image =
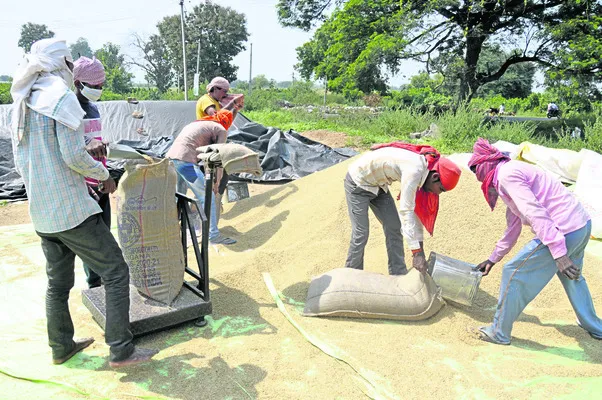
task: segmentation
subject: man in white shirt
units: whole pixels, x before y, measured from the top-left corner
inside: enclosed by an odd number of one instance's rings
[[[407,274],[403,249],[403,237],[404,235],[413,254],[413,267],[426,274],[427,264],[423,248],[423,224],[432,235],[438,208],[438,197],[441,192],[452,190],[458,183],[461,171],[453,162],[443,157],[432,147],[398,142],[374,146],[375,150],[364,154],[350,166],[344,182],[349,215],[352,223],[352,235],[345,267],[363,269],[364,250],[368,240],[369,230],[368,207],[372,210],[383,226],[388,256],[388,270],[391,275]],[[395,181],[400,181],[401,187],[399,213],[396,209],[393,198],[389,191],[389,185]]]

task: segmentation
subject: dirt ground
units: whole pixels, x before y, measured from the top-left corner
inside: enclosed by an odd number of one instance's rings
[[[63,366],[52,366],[45,334],[44,297],[44,259],[32,226],[5,226],[0,232],[0,297],[4,303],[0,333],[0,370],[19,376],[38,379],[38,384],[0,374],[0,389],[15,399],[47,398],[174,399],[441,399],[596,399],[602,392],[602,345],[576,325],[574,313],[558,279],[553,279],[521,316],[514,327],[512,346],[499,346],[478,341],[469,329],[491,323],[496,307],[502,265],[497,265],[481,283],[475,303],[470,308],[449,303],[429,320],[412,322],[342,318],[308,318],[301,315],[309,284],[314,276],[344,265],[350,232],[342,181],[350,161],[287,184],[277,186],[242,201],[225,204],[219,229],[239,242],[231,246],[212,246],[210,250],[210,270],[213,311],[205,328],[197,328],[192,323],[137,339],[138,345],[161,350],[152,363],[116,372],[107,366],[108,347],[103,343],[103,333],[81,302],[80,290],[86,287],[82,269],[76,265],[76,288],[69,299],[77,336],[94,336],[98,341]],[[486,259],[505,227],[504,206],[491,213],[472,174],[465,170],[456,190],[443,194],[434,237],[425,240],[425,249],[474,263]],[[387,274],[387,261],[383,232],[375,218],[371,217],[371,233],[365,256],[365,270]],[[321,351],[290,323],[277,307],[264,282],[264,273],[268,273],[293,320],[307,333],[349,360],[353,368]],[[602,309],[602,259],[586,254],[584,270],[596,307]],[[533,236],[525,229],[512,255]]]
[[[360,141],[358,137],[349,137],[346,133],[342,132],[336,132],[325,130],[316,130],[312,131],[301,132],[301,135],[318,142],[325,144],[330,147],[335,148],[349,147],[353,148],[357,150]]]

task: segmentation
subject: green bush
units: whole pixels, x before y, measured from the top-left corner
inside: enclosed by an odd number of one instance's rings
[[[597,118],[593,122],[587,121],[585,123],[585,143],[587,148],[602,154],[602,114],[598,114]]]
[[[1,83],[0,84],[0,104],[11,104],[12,102],[12,98],[10,93],[11,83],[9,82],[3,82]]]

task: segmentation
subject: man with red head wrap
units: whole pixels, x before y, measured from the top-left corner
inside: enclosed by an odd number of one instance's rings
[[[581,275],[583,264],[584,250],[590,238],[591,226],[590,218],[580,203],[562,184],[559,180],[534,165],[512,160],[483,139],[479,139],[474,146],[474,153],[468,165],[482,184],[482,191],[487,202],[493,211],[499,197],[506,205],[507,229],[489,258],[476,267],[486,276],[494,265],[500,261],[515,245],[521,232],[522,225],[529,225],[537,237],[529,243],[503,267],[498,305],[492,326],[480,327],[481,339],[498,344],[510,344],[513,323],[527,306],[556,274],[561,281],[577,316],[577,322],[596,339],[602,339],[602,320],[597,317],[586,281]]]
[[[436,149],[425,145],[415,145],[402,142],[374,145],[372,151],[363,155],[350,166],[344,182],[349,215],[352,223],[352,235],[345,267],[363,269],[363,257],[369,234],[368,207],[372,210],[383,226],[388,256],[388,270],[391,275],[406,274],[407,270],[404,259],[403,244],[404,236],[413,254],[413,266],[424,274],[427,270],[427,264],[423,248],[423,225],[432,236],[438,209],[440,193],[454,189],[460,178],[461,170],[451,161],[440,156]],[[399,181],[401,185],[399,212],[395,206],[394,201],[389,191],[389,185],[395,181]]]
[[[204,209],[205,199],[205,175],[197,163],[197,148],[218,143],[225,143],[228,135],[227,131],[232,124],[236,113],[242,106],[242,99],[235,99],[213,115],[204,117],[184,127],[174,141],[166,156],[172,160],[179,176],[194,193],[201,209]],[[216,204],[216,195],[218,191],[218,185],[213,185],[214,191],[211,206],[211,213],[208,217],[210,222],[209,237],[210,243],[228,245],[236,243],[234,239],[221,235],[218,229],[218,204]],[[223,172],[223,168],[217,168],[216,182],[220,182]]]

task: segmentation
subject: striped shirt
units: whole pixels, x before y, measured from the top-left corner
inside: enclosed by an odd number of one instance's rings
[[[427,161],[425,157],[407,150],[391,147],[387,147],[365,153],[349,167],[349,175],[359,187],[376,195],[380,189],[388,193],[390,183],[399,180],[401,192],[399,203],[399,215],[402,225],[402,231],[410,249],[420,249],[419,242],[423,240],[423,226],[414,212],[415,206],[416,192],[424,183],[428,175]]]
[[[24,119],[25,128],[23,137],[18,145],[13,138],[15,165],[24,180],[29,202],[29,211],[35,230],[41,233],[54,233],[68,230],[77,226],[90,216],[101,212],[99,205],[88,193],[84,177],[90,177],[103,181],[108,179],[109,173],[100,162],[96,161],[86,152],[83,131],[74,131],[62,124],[27,107]]]

